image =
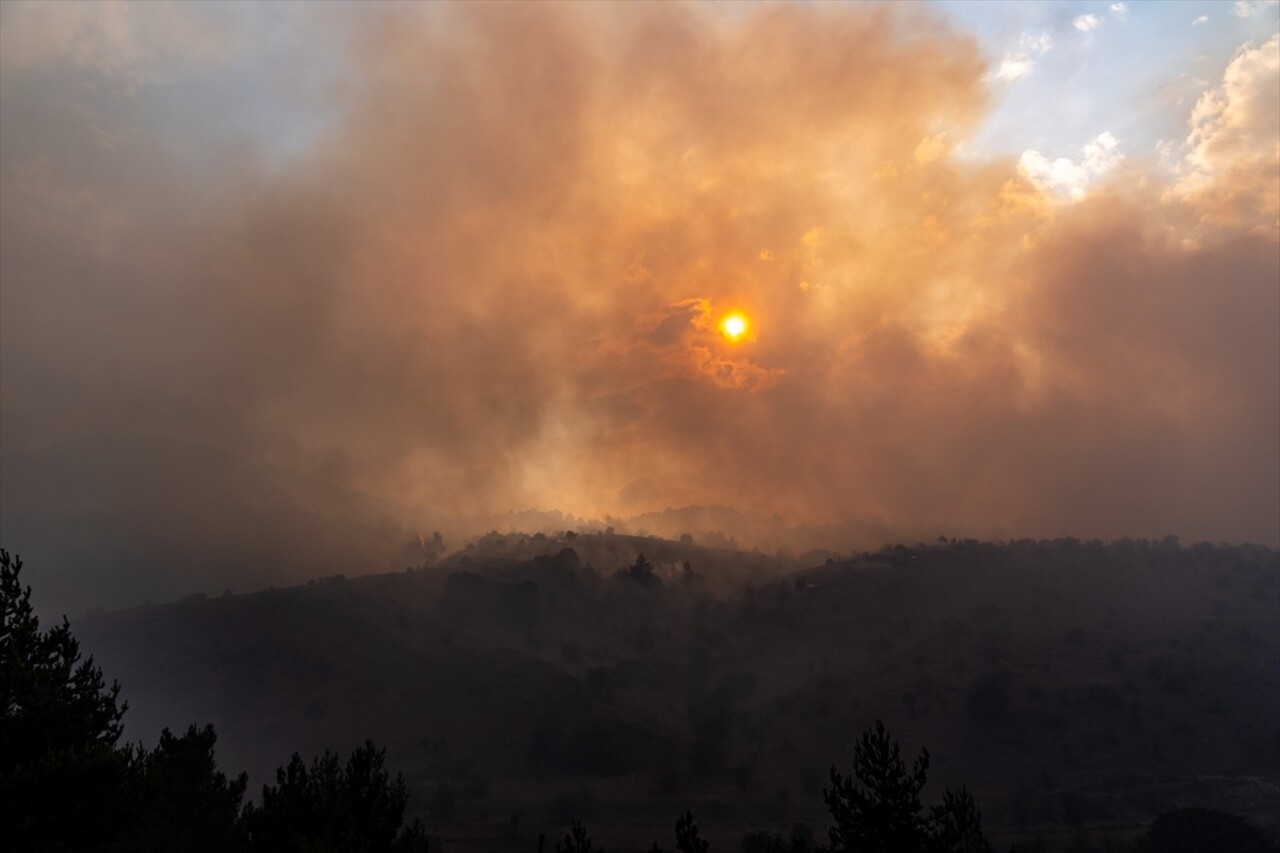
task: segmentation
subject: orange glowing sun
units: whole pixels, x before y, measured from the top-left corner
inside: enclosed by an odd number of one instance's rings
[[[738,341],[745,335],[748,329],[748,321],[746,317],[739,313],[730,313],[723,318],[719,325],[720,330],[725,337],[731,341]]]

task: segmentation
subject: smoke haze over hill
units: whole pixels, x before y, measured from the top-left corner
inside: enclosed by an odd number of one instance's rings
[[[410,533],[438,528],[455,541],[530,506],[588,520],[627,518],[681,506],[722,506],[787,528],[1019,536],[1141,536],[1280,543],[1280,252],[1277,245],[1280,38],[1245,42],[1177,113],[1184,133],[1159,158],[1102,140],[1077,164],[968,147],[998,97],[991,72],[999,60],[927,6],[472,5],[163,7],[8,3],[0,13],[0,187],[2,539],[50,574],[37,587],[69,608],[390,564]],[[731,343],[716,326],[731,308],[751,317],[748,337]]]

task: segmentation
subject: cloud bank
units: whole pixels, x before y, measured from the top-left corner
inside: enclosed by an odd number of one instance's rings
[[[696,504],[725,505],[811,527],[871,520],[905,534],[963,529],[988,535],[1179,536],[1189,539],[1280,541],[1280,338],[1274,42],[1244,49],[1191,115],[1182,173],[1170,176],[1106,148],[1099,183],[1063,195],[1009,158],[980,161],[954,154],[987,111],[991,62],[970,39],[914,8],[794,6],[723,10],[661,4],[604,10],[583,5],[311,6],[283,25],[251,26],[261,7],[165,25],[207,47],[180,57],[150,50],[132,5],[52,12],[14,4],[4,8],[0,260],[4,542],[48,562],[57,596],[83,603],[382,567],[410,530],[481,530],[495,515],[536,506],[591,518]],[[273,89],[320,116],[279,122],[270,138],[233,131],[253,92],[233,88],[278,30],[293,32],[287,59],[267,64]],[[751,335],[733,344],[716,327],[730,309],[751,317]]]

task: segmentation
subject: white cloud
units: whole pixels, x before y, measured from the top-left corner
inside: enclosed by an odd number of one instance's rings
[[[1116,166],[1124,158],[1119,149],[1119,141],[1109,132],[1104,132],[1083,147],[1083,156],[1078,160],[1062,157],[1051,160],[1034,149],[1027,150],[1020,157],[1018,167],[1020,172],[1033,184],[1040,189],[1073,200],[1083,198],[1090,186],[1100,177]]]
[[[1018,49],[1004,57],[999,70],[995,74],[996,79],[1013,81],[1025,76],[1033,70],[1035,64],[1033,56],[1042,55],[1050,51],[1053,45],[1051,36],[1045,31],[1024,33],[1020,36]]]
[[[1231,11],[1236,17],[1245,18],[1251,17],[1262,12],[1266,7],[1273,7],[1280,4],[1280,0],[1236,0]]]
[[[1122,21],[1127,18],[1129,11],[1127,4],[1123,2],[1117,2],[1111,4],[1109,8],[1113,15]]]
[[[1030,73],[1035,64],[1024,54],[1020,53],[1005,57],[995,75],[997,79],[1008,81],[1014,81]]]
[[[1100,18],[1093,14],[1087,14],[1076,17],[1073,21],[1073,25],[1076,30],[1082,32],[1089,32],[1099,27],[1102,22]]]
[[[1280,170],[1280,47],[1280,35],[1276,35],[1260,46],[1245,44],[1223,73],[1222,84],[1203,93],[1189,117],[1190,130],[1183,149],[1182,176],[1174,191],[1183,196],[1199,198],[1218,213],[1239,220],[1257,221],[1274,230],[1280,210],[1280,181],[1257,181],[1258,174],[1276,175]]]
[[[1020,36],[1019,45],[1022,50],[1029,53],[1044,54],[1048,52],[1053,46],[1051,37],[1047,31],[1041,31],[1037,33],[1028,32],[1024,33]]]
[[[1087,171],[1094,176],[1099,176],[1112,169],[1123,159],[1123,155],[1119,152],[1119,142],[1111,133],[1105,131],[1092,141],[1084,146],[1084,164]]]
[[[1208,21],[1208,15],[1201,15],[1193,20],[1191,23],[1192,27],[1200,26]]]

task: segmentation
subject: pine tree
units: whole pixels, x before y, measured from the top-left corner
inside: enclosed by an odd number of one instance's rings
[[[930,824],[930,849],[942,853],[991,853],[992,849],[985,839],[981,827],[981,812],[968,789],[963,787],[957,792],[945,790],[942,804],[933,807]]]
[[[563,841],[556,843],[555,847],[556,853],[604,853],[603,849],[594,846],[584,826],[579,821],[573,821],[570,832],[565,835]]]
[[[700,838],[697,826],[691,812],[687,812],[676,821],[676,845],[679,853],[708,853],[709,842]]]
[[[246,805],[243,822],[251,850],[275,853],[326,851],[349,853],[394,853],[427,849],[427,836],[421,824],[416,820],[407,827],[402,825],[409,791],[399,774],[393,780],[385,767],[385,751],[368,741],[352,752],[344,766],[335,752],[327,751],[307,766],[296,752],[287,767],[277,769],[276,786],[264,785],[261,806]]]
[[[64,616],[62,624],[42,633],[30,601],[30,587],[21,585],[22,560],[0,549],[0,765],[0,822],[11,849],[74,850],[92,851],[110,848],[131,815],[128,798],[133,786],[131,751],[117,749],[126,705],[119,701],[119,684],[109,686],[91,657],[82,661],[78,642]]]
[[[928,752],[923,750],[909,773],[902,759],[898,743],[890,737],[882,721],[877,720],[874,727],[863,733],[854,747],[853,774],[846,778],[833,765],[830,771],[831,789],[824,792],[824,799],[834,820],[829,832],[832,850],[862,853],[908,853],[923,850],[927,836],[925,823],[921,816],[920,792],[927,780]]]
[[[183,736],[174,736],[167,727],[162,733],[157,747],[149,753],[139,750],[136,756],[138,814],[126,836],[129,850],[171,853],[217,853],[237,849],[240,842],[241,803],[247,786],[247,775],[243,773],[231,781],[217,767],[214,752],[216,734],[211,724],[201,728],[192,724]]]
[[[829,832],[832,853],[990,853],[991,849],[982,834],[980,812],[972,796],[963,787],[959,792],[945,791],[942,802],[924,816],[920,793],[927,781],[929,754],[923,749],[909,772],[901,756],[899,744],[889,735],[882,721],[877,720],[874,727],[863,733],[854,748],[853,773],[846,778],[833,766],[831,770],[832,787],[823,793],[834,822]]]

